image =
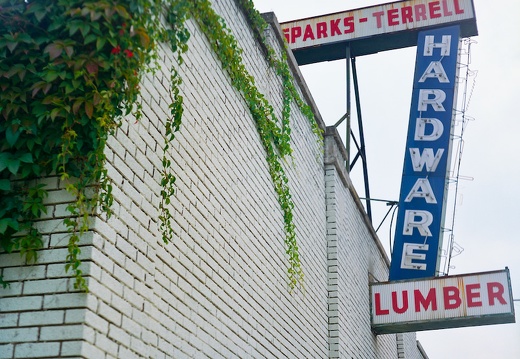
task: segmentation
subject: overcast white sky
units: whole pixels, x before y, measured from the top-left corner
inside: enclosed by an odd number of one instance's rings
[[[520,236],[517,226],[520,222],[520,143],[518,139],[520,124],[516,110],[520,88],[520,22],[517,17],[520,12],[520,2],[516,0],[491,1],[487,0],[474,0],[479,32],[472,47],[470,69],[479,73],[470,77],[471,100],[467,112],[474,120],[469,122],[465,130],[461,174],[465,179],[460,182],[454,229],[455,240],[464,251],[452,260],[451,275],[503,269],[506,265],[510,269],[514,298],[520,299]],[[372,198],[398,200],[404,155],[415,60],[415,48],[407,48],[358,58],[357,62],[371,193]],[[431,359],[471,358],[476,359],[501,358],[520,358],[520,302],[515,302],[517,324],[509,324],[420,332],[417,336]],[[332,125],[345,113],[345,60],[300,67],[327,126]],[[274,12],[280,22],[354,9],[388,2],[373,0],[253,0],[259,12]],[[373,203],[374,227],[378,226],[388,208],[384,203]],[[360,162],[354,169],[352,175],[359,194],[364,196]],[[389,249],[388,220],[378,233],[383,244]],[[454,195],[452,190],[449,194],[452,202]],[[340,127],[340,133],[345,133],[345,129]]]

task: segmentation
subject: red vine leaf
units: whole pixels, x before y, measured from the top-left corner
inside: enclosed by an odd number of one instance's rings
[[[62,54],[62,48],[57,44],[53,43],[48,45],[47,45],[45,49],[44,48],[44,53],[48,53],[51,61],[52,60],[53,60]]]
[[[75,101],[72,107],[72,108],[74,115],[77,115],[80,107],[83,102],[83,100],[81,99],[77,99],[79,100]]]
[[[95,92],[93,98],[93,103],[94,105],[98,105],[100,103],[101,99],[101,95],[97,92]]]
[[[94,108],[92,102],[85,102],[85,112],[88,118],[91,119],[93,115],[93,110]]]
[[[51,83],[47,83],[43,88],[43,89],[44,94],[47,94],[51,88],[52,86],[52,84]]]
[[[17,47],[18,43],[19,42],[7,42],[6,46],[7,46],[10,51],[13,52],[16,47]]]
[[[65,49],[65,51],[69,57],[72,57],[74,50],[72,46],[66,46]]]
[[[32,91],[32,97],[35,97],[36,95],[42,88],[46,83],[46,82],[41,81],[36,83],[31,87]]]
[[[86,68],[89,73],[90,74],[94,74],[92,75],[97,76],[99,70],[99,66],[95,63],[93,62],[89,62],[86,64]]]

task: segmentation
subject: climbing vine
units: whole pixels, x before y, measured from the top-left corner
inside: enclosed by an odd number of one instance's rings
[[[258,89],[255,84],[254,77],[249,74],[242,60],[242,50],[238,47],[238,43],[222,19],[213,10],[208,0],[202,0],[193,2],[192,14],[197,23],[206,35],[214,51],[217,55],[223,67],[230,76],[232,85],[242,94],[256,123],[259,135],[267,155],[266,158],[269,166],[269,170],[283,215],[284,221],[286,253],[289,261],[288,271],[290,288],[294,289],[298,283],[303,283],[303,273],[301,266],[293,218],[294,205],[288,184],[288,179],[281,162],[284,157],[292,154],[292,149],[290,145],[290,107],[292,99],[297,99],[297,103],[314,125],[315,132],[321,134],[313,115],[308,106],[304,106],[296,91],[285,56],[280,60],[276,59],[275,52],[265,39],[264,34],[267,25],[261,16],[254,8],[251,1],[241,0],[241,4],[245,9],[250,21],[256,29],[263,44],[267,50],[266,58],[268,62],[282,79],[283,89],[283,107],[281,120],[277,119],[273,108],[265,97]]]
[[[154,60],[156,40],[151,35],[161,33],[158,12],[160,1],[137,0],[116,2],[106,0],[88,1],[66,0],[46,1],[0,0],[0,138],[7,140],[1,141],[0,164],[0,245],[7,253],[18,249],[28,262],[37,261],[37,250],[43,246],[42,235],[33,224],[47,211],[43,201],[47,195],[46,187],[35,180],[50,175],[57,175],[67,184],[66,189],[77,199],[68,205],[71,216],[64,221],[70,233],[66,269],[74,273],[76,289],[87,290],[80,266],[80,237],[89,227],[89,218],[98,208],[110,216],[111,188],[106,169],[104,149],[108,138],[119,125],[122,118],[133,111],[139,120],[140,114],[138,96],[142,70]]]
[[[124,117],[132,112],[140,120],[139,84],[144,71],[154,71],[158,42],[168,42],[178,58],[178,65],[182,65],[182,54],[186,52],[189,34],[184,22],[192,17],[205,34],[236,89],[242,94],[256,123],[266,155],[270,173],[284,217],[285,239],[290,287],[294,288],[303,278],[293,220],[293,204],[281,160],[291,154],[289,118],[292,100],[310,120],[316,133],[320,134],[311,110],[299,97],[285,57],[278,59],[263,35],[266,25],[250,0],[238,0],[267,50],[266,59],[283,81],[283,102],[282,119],[278,119],[266,98],[260,93],[242,61],[241,50],[232,34],[223,21],[213,10],[209,1],[170,0],[92,1],[58,0],[50,4],[46,1],[0,0],[0,138],[6,138],[0,144],[0,245],[7,253],[18,249],[28,262],[37,261],[37,250],[43,246],[42,235],[34,224],[46,212],[45,199],[48,193],[44,185],[36,180],[51,175],[57,175],[68,184],[66,188],[76,199],[68,207],[71,216],[64,220],[70,234],[66,267],[75,277],[75,289],[88,290],[81,270],[80,251],[80,236],[89,229],[89,219],[99,209],[109,217],[112,201],[111,186],[105,166],[104,150],[108,139],[120,125]],[[166,120],[160,210],[160,228],[164,242],[173,240],[172,217],[168,207],[174,195],[175,176],[171,171],[167,151],[181,125],[183,99],[179,90],[182,80],[175,66],[171,71],[171,117]],[[169,26],[163,26],[161,18],[166,18]],[[0,276],[0,284],[5,284]]]

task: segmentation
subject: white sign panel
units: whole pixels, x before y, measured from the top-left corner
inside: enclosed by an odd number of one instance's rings
[[[299,65],[327,61],[331,61],[345,58],[347,46],[351,57],[356,57],[384,51],[417,45],[417,33],[422,30],[454,25],[459,25],[461,30],[461,37],[469,37],[478,35],[473,0],[413,0],[411,1],[401,1],[320,16],[285,22],[280,24],[286,39]]]
[[[401,31],[454,23],[474,18],[473,4],[471,0],[416,0],[412,1],[403,1],[316,17],[288,22],[280,24],[291,49],[296,49],[343,41]]]
[[[508,269],[501,271],[443,277],[436,277],[431,279],[376,283],[371,284],[371,304],[372,328],[377,334],[402,332],[492,324],[515,322],[512,294]]]

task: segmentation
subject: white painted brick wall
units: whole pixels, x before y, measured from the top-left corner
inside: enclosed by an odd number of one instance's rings
[[[396,334],[397,342],[398,354],[398,358],[415,359],[428,359],[426,355],[426,358],[418,347],[420,344],[416,339],[415,333],[400,333]]]
[[[0,269],[5,280],[11,282],[10,288],[0,289],[0,358],[46,358],[67,357],[67,345],[73,342],[78,343],[77,348],[81,348],[83,339],[94,333],[88,332],[84,325],[85,311],[88,306],[88,295],[81,293],[72,293],[72,281],[64,270],[64,260],[66,256],[68,239],[63,221],[67,213],[63,210],[72,197],[63,189],[67,185],[54,176],[41,181],[46,184],[50,194],[46,200],[47,212],[37,224],[43,233],[44,247],[38,254],[38,263],[28,266],[24,265],[18,253],[8,254],[0,253]],[[88,262],[91,252],[88,244],[92,242],[92,235],[88,234],[83,237],[81,258],[85,261],[84,271],[87,275],[91,274]],[[77,356],[80,351],[76,351],[72,356]]]
[[[398,339],[395,334],[375,336],[370,328],[370,305],[369,284],[371,280],[385,280],[388,276],[388,260],[382,251],[371,226],[365,225],[368,220],[365,214],[359,210],[361,206],[346,172],[345,159],[337,145],[340,140],[336,130],[328,129],[325,141],[325,175],[327,212],[327,229],[329,245],[329,309],[332,313],[329,319],[329,332],[331,336],[330,353],[330,358],[378,358],[422,358],[416,346],[415,333],[400,334]]]
[[[59,178],[46,179],[51,192],[46,204],[50,212],[38,225],[44,233],[45,243],[36,266],[23,266],[17,253],[0,255],[0,269],[6,280],[13,281],[11,287],[0,291],[0,358],[54,357],[103,358],[325,358],[397,358],[396,336],[374,336],[370,331],[368,274],[381,278],[386,275],[387,265],[357,205],[349,183],[342,180],[339,169],[324,162],[324,153],[305,118],[293,104],[291,121],[294,155],[284,163],[295,207],[294,218],[306,288],[289,294],[282,213],[279,207],[256,126],[242,97],[234,88],[199,28],[190,20],[189,50],[180,69],[184,82],[181,89],[184,99],[183,124],[168,153],[177,182],[171,208],[175,237],[171,244],[163,244],[159,230],[160,174],[165,119],[169,116],[169,64],[174,63],[174,56],[165,44],[159,55],[164,63],[160,71],[144,79],[142,96],[144,115],[139,123],[130,117],[110,140],[106,149],[108,172],[113,181],[114,213],[111,218],[97,217],[81,242],[84,273],[88,274],[89,294],[75,293],[62,265],[67,252],[67,234],[62,222],[66,205],[71,200]],[[280,116],[282,107],[282,84],[263,59],[263,53],[242,13],[233,0],[214,1],[214,8],[224,19],[242,47],[245,65]],[[279,46],[273,31],[269,36],[272,45]]]

